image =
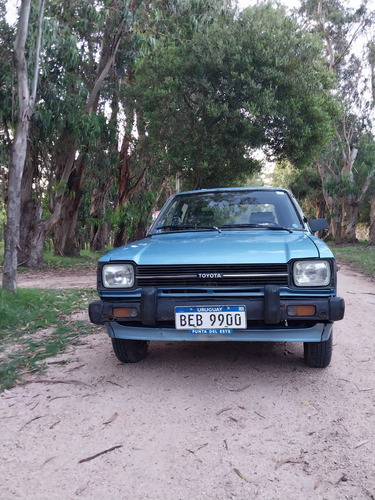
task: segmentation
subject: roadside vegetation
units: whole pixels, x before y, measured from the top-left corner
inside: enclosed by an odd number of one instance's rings
[[[20,382],[27,374],[42,373],[47,366],[45,359],[64,351],[69,344],[77,344],[82,341],[82,337],[95,331],[95,327],[85,321],[72,321],[71,314],[87,308],[89,302],[94,299],[96,294],[95,290],[53,290],[19,289],[16,295],[10,293],[0,289],[0,390],[7,389]]]
[[[43,373],[47,366],[46,359],[64,351],[68,345],[81,343],[83,337],[94,332],[97,328],[84,320],[73,320],[71,315],[87,309],[89,303],[97,297],[96,290],[58,290],[18,289],[17,294],[12,294],[0,288],[0,391],[7,389],[25,380],[26,375],[36,373]],[[83,251],[79,259],[56,257],[47,252],[45,256],[46,263],[43,269],[56,270],[60,274],[65,270],[72,270],[93,269],[97,262],[99,255]]]
[[[375,245],[369,245],[368,242],[360,242],[360,243],[349,245],[330,245],[332,251],[339,262],[344,262],[355,266],[358,270],[375,277]]]

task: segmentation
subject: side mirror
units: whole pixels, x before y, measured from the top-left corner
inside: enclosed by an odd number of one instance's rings
[[[317,219],[313,219],[308,222],[309,226],[312,232],[314,233],[318,231],[322,231],[328,228],[328,223],[326,219],[324,218],[321,218]]]

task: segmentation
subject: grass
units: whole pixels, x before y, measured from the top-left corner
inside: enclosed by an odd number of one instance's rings
[[[19,289],[17,294],[12,294],[0,289],[0,341],[11,332],[22,331],[33,333],[39,329],[58,324],[62,316],[84,309],[88,303],[88,296],[95,296],[96,292],[77,290],[49,290]]]
[[[16,295],[12,294],[0,289],[0,339],[1,343],[0,352],[0,390],[8,389],[18,382],[22,382],[22,377],[27,374],[43,372],[47,364],[42,361],[61,352],[71,343],[79,343],[82,336],[95,331],[95,327],[84,321],[71,322],[69,315],[73,313],[87,308],[89,301],[96,299],[96,290],[49,290],[19,289]]]
[[[359,242],[361,243],[350,245],[330,245],[332,251],[338,261],[344,262],[355,266],[359,270],[375,277],[375,245],[369,245],[365,242]]]
[[[80,342],[81,337],[96,330],[95,326],[83,321],[72,322],[69,315],[87,308],[90,301],[97,299],[97,294],[95,290],[52,290],[18,289],[17,294],[10,294],[0,288],[0,390],[8,389],[17,383],[21,383],[26,374],[43,372],[46,366],[42,361],[61,352],[70,344]],[[96,266],[100,255],[83,249],[79,258],[55,257],[52,251],[44,253],[45,263],[42,269],[59,271],[68,270],[77,270],[92,269]],[[19,272],[24,272],[25,268],[19,268]]]

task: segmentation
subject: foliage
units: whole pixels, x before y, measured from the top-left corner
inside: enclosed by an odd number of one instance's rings
[[[231,1],[189,0],[138,2],[118,0],[53,0],[46,3],[38,96],[29,134],[27,172],[23,180],[23,200],[32,199],[41,211],[41,220],[53,237],[56,247],[64,254],[68,253],[58,244],[71,228],[76,250],[88,243],[99,226],[112,222],[112,230],[125,231],[128,239],[138,236],[147,225],[154,204],[159,205],[180,184],[181,188],[247,184],[252,176],[259,176],[261,165],[254,151],[262,147],[269,159],[290,162],[299,169],[306,167],[303,174],[296,170],[294,186],[300,191],[306,174],[313,185],[309,209],[313,209],[315,195],[319,199],[311,166],[330,140],[338,110],[332,89],[347,80],[357,66],[354,62],[350,73],[328,71],[319,35],[312,34],[317,24],[310,18],[316,10],[316,0],[306,0],[305,18],[293,18],[278,4],[263,2],[238,14],[230,8]],[[14,33],[0,16],[0,93],[3,98],[0,107],[0,132],[4,137],[0,166],[0,176],[4,179],[13,123],[14,107],[9,89],[12,84],[11,51]],[[323,3],[329,25],[336,41],[335,50],[339,55],[345,30],[363,15],[363,10],[349,18],[336,0]],[[98,76],[114,47],[113,42],[117,35],[119,39],[117,52],[93,102],[89,103]],[[34,2],[27,45],[28,56],[32,61],[36,35],[37,8]],[[126,170],[127,182],[120,183],[120,169]],[[100,204],[94,197],[104,192]],[[24,229],[25,241],[32,241]],[[70,173],[67,166],[73,157]]]
[[[339,241],[355,241],[355,227],[360,217],[361,210],[368,213],[368,208],[363,208],[368,201],[375,177],[375,167],[365,163],[360,159],[365,153],[364,143],[369,141],[369,133],[373,119],[373,106],[371,100],[371,43],[365,44],[366,36],[371,35],[375,17],[375,12],[371,11],[365,0],[358,9],[349,8],[337,0],[303,0],[299,11],[312,31],[319,33],[326,46],[327,62],[331,72],[337,75],[336,95],[341,103],[341,112],[335,123],[335,136],[327,148],[322,150],[316,160],[315,164],[320,174],[322,191],[331,220],[331,235]]]
[[[6,171],[5,167],[8,163],[9,159],[11,142],[10,138],[13,109],[12,108],[12,93],[8,91],[12,88],[12,61],[9,52],[9,48],[12,44],[14,39],[14,31],[6,22],[5,18],[6,4],[1,2],[0,7],[0,104],[0,193],[0,198],[5,199],[5,179]]]
[[[332,131],[330,125],[337,108],[330,92],[333,82],[321,56],[321,45],[315,38],[299,28],[296,22],[286,16],[284,9],[265,4],[246,10],[239,19],[227,18],[225,23],[214,23],[204,32],[196,33],[189,42],[167,41],[159,44],[152,58],[144,58],[138,65],[132,92],[145,121],[147,133],[143,138],[143,145],[153,160],[154,168],[173,174],[178,173],[184,180],[187,187],[211,187],[243,182],[248,175],[259,170],[259,163],[250,153],[263,145],[270,157],[286,157],[301,164],[308,162],[329,139]]]
[[[310,219],[324,215],[326,214],[318,213],[318,209],[321,198],[321,181],[317,169],[310,165],[303,168],[298,168],[292,165],[290,162],[284,161],[276,164],[272,177],[272,181],[273,185],[283,187],[290,189],[298,200],[307,218]]]
[[[156,197],[154,193],[146,190],[141,190],[124,206],[119,208],[113,212],[110,217],[110,222],[115,232],[121,225],[125,225],[125,232],[128,241],[134,241],[137,237],[137,232],[139,229],[139,224],[141,220],[146,227],[151,226],[152,218],[152,211]]]
[[[357,172],[362,178],[362,185],[367,176],[372,176],[371,181],[372,181],[367,192],[360,216],[360,222],[366,223],[370,223],[370,200],[375,197],[375,137],[371,132],[367,132],[362,134],[357,143],[358,150],[357,165]]]

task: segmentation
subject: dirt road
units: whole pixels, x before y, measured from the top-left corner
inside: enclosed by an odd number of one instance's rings
[[[346,300],[346,318],[335,326],[333,360],[329,367],[322,370],[309,368],[303,364],[302,344],[238,344],[159,343],[151,344],[148,358],[139,364],[123,365],[116,360],[104,330],[83,339],[83,345],[70,347],[64,354],[51,360],[47,374],[32,379],[30,384],[7,391],[0,396],[0,496],[1,500],[20,499],[43,499],[212,500],[288,499],[293,500],[375,499],[375,283],[344,267],[339,274],[339,292]]]

